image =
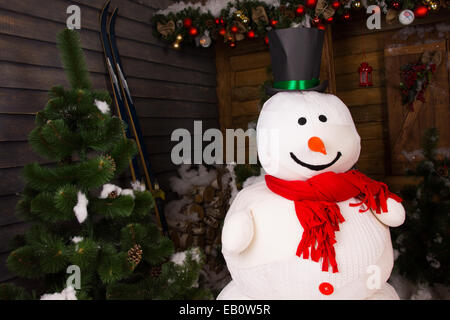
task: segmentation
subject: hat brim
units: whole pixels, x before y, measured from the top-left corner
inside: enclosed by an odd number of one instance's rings
[[[267,86],[266,84],[265,89],[266,94],[270,95],[271,96],[277,94],[275,93],[284,92],[294,92],[309,91],[313,91],[324,92],[328,86],[328,80],[325,80],[316,86],[308,89],[302,90],[295,90],[279,89]]]

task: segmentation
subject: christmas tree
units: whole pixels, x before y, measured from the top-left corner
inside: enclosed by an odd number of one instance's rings
[[[209,294],[197,286],[203,256],[195,250],[174,254],[172,240],[162,236],[153,221],[152,211],[154,203],[153,196],[138,182],[132,183],[132,189],[123,189],[112,184],[129,166],[136,151],[135,141],[126,139],[124,122],[110,113],[109,107],[111,99],[107,91],[93,91],[77,31],[65,30],[57,37],[62,59],[71,88],[67,89],[57,85],[50,90],[48,104],[36,116],[36,128],[29,134],[29,141],[34,150],[43,157],[54,161],[56,165],[46,166],[35,163],[25,166],[23,173],[26,184],[16,210],[31,226],[26,234],[17,238],[13,250],[7,260],[7,267],[21,278],[38,279],[44,289],[34,295],[38,298],[43,293],[59,292],[53,295],[46,295],[41,298],[114,299],[166,299],[207,298]],[[25,299],[31,297],[24,289],[3,283],[0,287],[0,299]],[[67,280],[72,272],[80,277]]]
[[[407,214],[405,223],[401,227],[392,229],[394,242],[398,255],[395,265],[401,275],[415,283],[420,283],[429,285],[438,284],[450,285],[450,272],[449,267],[450,259],[449,242],[450,183],[448,171],[449,159],[438,156],[437,147],[439,136],[437,129],[431,129],[426,133],[423,145],[423,152],[424,158],[410,174],[420,178],[418,184],[405,187],[402,192]]]

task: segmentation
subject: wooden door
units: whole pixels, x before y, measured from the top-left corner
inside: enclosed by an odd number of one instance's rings
[[[424,27],[412,27],[408,30],[403,30],[403,37],[398,32],[386,40],[384,53],[385,57],[386,83],[388,110],[390,153],[390,173],[394,175],[404,175],[406,169],[414,167],[416,162],[422,159],[421,151],[424,134],[428,128],[435,127],[440,131],[440,138],[439,147],[447,149],[450,145],[450,132],[449,127],[450,119],[449,96],[449,74],[447,69],[448,45],[449,32],[439,32],[435,25]],[[425,51],[441,51],[443,59],[432,78],[431,82],[426,90],[425,97],[426,102],[415,101],[412,112],[407,106],[402,105],[401,96],[399,87],[400,81],[400,69],[404,64],[417,62]]]

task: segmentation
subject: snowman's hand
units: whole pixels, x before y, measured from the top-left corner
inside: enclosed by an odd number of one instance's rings
[[[379,221],[386,225],[390,227],[397,227],[403,224],[403,223],[405,219],[405,210],[401,203],[391,198],[388,198],[387,203],[388,212],[383,212],[379,214],[375,213],[374,212],[375,217],[377,217]]]
[[[254,226],[253,217],[251,211],[244,210],[246,211],[240,211],[234,212],[226,218],[222,232],[222,250],[224,254],[229,255],[236,255],[240,253],[246,249],[249,245],[253,238],[254,232]]]

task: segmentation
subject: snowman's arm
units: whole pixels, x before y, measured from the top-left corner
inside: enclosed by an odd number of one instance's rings
[[[402,204],[391,198],[388,198],[387,203],[388,212],[383,212],[379,214],[378,214],[374,212],[373,213],[378,220],[384,224],[390,227],[397,227],[403,224],[403,223],[405,219],[405,210]]]
[[[224,254],[234,255],[238,254],[242,252],[248,247],[251,242],[253,238],[254,232],[254,227],[253,216],[250,210],[238,210],[240,211],[228,212],[222,231],[222,250]]]

